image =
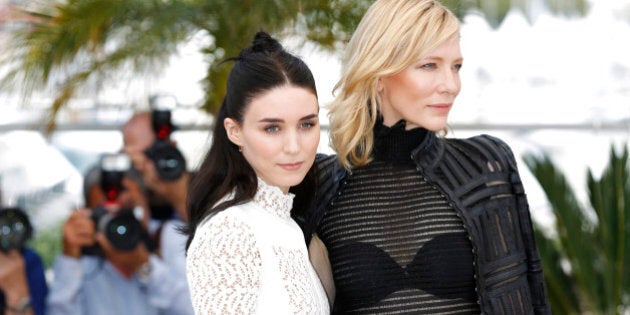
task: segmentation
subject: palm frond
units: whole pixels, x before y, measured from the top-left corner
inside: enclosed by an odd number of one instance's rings
[[[91,77],[112,73],[127,71],[139,73],[156,73],[164,69],[169,57],[173,55],[179,44],[186,41],[190,35],[191,25],[180,21],[191,10],[177,2],[168,3],[163,1],[145,1],[73,0],[48,6],[23,9],[22,13],[31,17],[32,22],[26,24],[13,34],[13,45],[8,58],[2,58],[5,62],[10,58],[8,74],[3,78],[3,83],[14,87],[19,86],[25,94],[48,88],[56,90],[61,88],[54,100],[51,110],[53,114],[66,104]]]
[[[628,153],[625,149],[620,156],[611,148],[609,163],[600,180],[595,179],[593,175],[589,170],[587,183],[590,193],[590,201],[597,214],[599,222],[597,232],[602,245],[604,270],[603,276],[605,280],[604,294],[605,300],[602,307],[620,305],[623,293],[623,284],[625,269],[625,265],[629,260],[625,251],[627,247],[627,234],[625,226],[627,220],[626,216],[630,213],[630,190],[627,165]]]
[[[543,261],[553,307],[560,313],[574,313],[569,304],[579,305],[578,313],[591,312],[606,314],[620,314],[624,306],[627,308],[630,284],[628,280],[630,257],[630,247],[628,243],[630,220],[630,171],[627,164],[628,160],[627,148],[619,155],[611,147],[609,163],[599,179],[588,170],[587,179],[590,207],[586,208],[580,205],[562,173],[547,156],[539,157],[529,155],[525,157],[525,162],[542,186],[556,218],[557,240],[548,238],[540,232],[536,234],[540,241],[539,247]],[[565,260],[567,267],[562,267]]]

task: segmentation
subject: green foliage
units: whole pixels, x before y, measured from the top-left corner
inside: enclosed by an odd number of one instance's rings
[[[47,128],[50,132],[54,127],[57,112],[86,88],[90,82],[94,85],[111,84],[123,81],[131,75],[146,74],[156,75],[167,67],[169,57],[176,53],[178,47],[200,32],[212,38],[201,50],[208,60],[206,77],[202,80],[205,92],[204,107],[210,113],[216,112],[224,92],[229,66],[219,64],[224,58],[234,56],[249,43],[254,33],[262,29],[279,36],[292,36],[317,43],[324,49],[340,49],[349,38],[372,0],[249,0],[238,1],[218,0],[48,0],[34,2],[22,7],[16,4],[15,20],[21,22],[12,24],[11,47],[3,47],[0,64],[8,67],[8,72],[0,82],[1,87],[14,90],[19,86],[25,96],[47,89],[53,89],[53,100]],[[532,0],[443,0],[461,18],[469,12],[481,12],[493,27],[500,25],[509,10],[514,9],[527,13]],[[570,14],[584,14],[587,8],[585,0],[543,0],[555,12]]]
[[[561,314],[580,314],[586,312],[600,314],[619,314],[630,307],[630,239],[630,170],[628,166],[628,152],[627,147],[619,154],[612,147],[608,164],[599,180],[588,170],[587,175],[589,199],[590,203],[587,207],[580,204],[565,177],[547,156],[539,157],[529,155],[525,157],[525,162],[543,188],[556,218],[556,226],[557,237],[550,237],[541,232],[541,228],[537,227],[537,238],[554,313]]]
[[[62,252],[62,225],[61,223],[57,225],[43,230],[36,231],[34,238],[29,241],[29,246],[35,250],[41,257],[43,261],[45,269],[51,268],[55,258]]]
[[[60,0],[40,2],[38,6],[20,8],[21,20],[25,21],[12,34],[12,47],[6,50],[0,62],[10,68],[2,83],[3,87],[20,86],[26,95],[55,84],[55,94],[51,109],[52,113],[48,129],[54,128],[55,113],[73,98],[89,81],[120,81],[119,74],[129,72],[136,74],[157,73],[165,68],[169,57],[175,53],[178,47],[199,32],[209,34],[212,40],[202,51],[209,62],[207,76],[203,81],[206,93],[205,108],[210,112],[216,111],[223,95],[229,67],[216,65],[225,57],[236,56],[240,49],[247,46],[255,32],[261,29],[286,36],[298,34],[318,43],[325,48],[333,48],[338,41],[347,39],[367,6],[367,1],[326,1],[322,0],[302,1],[287,0],[281,1],[259,1],[253,0],[237,2],[221,0],[166,1],[162,0]]]
[[[215,112],[219,107],[221,98],[225,93],[225,84],[230,67],[218,62],[226,57],[236,56],[241,49],[249,44],[254,33],[261,29],[284,36],[296,35],[317,43],[324,49],[333,49],[338,42],[348,40],[351,33],[369,4],[368,1],[326,1],[322,0],[300,1],[288,0],[284,1],[249,1],[238,5],[247,8],[248,12],[244,14],[243,9],[235,8],[231,1],[198,1],[199,12],[206,12],[195,24],[214,37],[214,43],[202,50],[211,62],[207,75],[203,81],[206,94],[204,108],[210,112]]]
[[[97,80],[126,71],[137,73],[149,72],[153,69],[162,68],[170,56],[175,53],[178,44],[186,40],[193,29],[184,17],[188,16],[191,8],[176,3],[157,0],[150,1],[116,0],[71,0],[69,1],[46,1],[40,6],[29,8],[23,8],[21,12],[29,22],[21,25],[13,34],[11,49],[7,49],[1,62],[9,66],[9,71],[2,83],[6,86],[21,86],[26,94],[42,89],[54,83],[56,84],[55,98],[51,107],[52,112],[50,126],[54,124],[54,114],[72,98],[90,79]]]
[[[537,1],[525,0],[442,0],[441,3],[448,7],[461,19],[467,14],[473,12],[481,14],[490,25],[494,28],[498,28],[504,20],[510,11],[518,12],[524,15],[530,22],[535,18],[531,7]],[[589,8],[587,0],[544,0],[539,2],[549,9],[551,13],[568,17],[577,16],[584,16],[587,12]]]

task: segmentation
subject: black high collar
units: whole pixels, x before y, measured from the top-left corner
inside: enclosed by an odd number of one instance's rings
[[[421,127],[406,130],[406,121],[402,120],[390,127],[383,125],[383,120],[380,116],[374,127],[374,156],[376,160],[390,162],[412,162],[412,152],[420,146],[426,138],[429,131]]]

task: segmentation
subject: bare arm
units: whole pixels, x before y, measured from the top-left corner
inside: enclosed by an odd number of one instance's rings
[[[328,298],[329,304],[332,307],[335,298],[336,290],[333,277],[331,264],[330,263],[326,246],[316,234],[313,234],[311,241],[308,248],[309,254],[309,258],[323,286]]]

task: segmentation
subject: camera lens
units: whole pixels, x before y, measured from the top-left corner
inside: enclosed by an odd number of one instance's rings
[[[26,242],[30,237],[32,232],[32,228],[25,213],[19,209],[9,208],[7,209],[0,209],[0,250],[5,252],[14,249],[19,249],[23,247]]]
[[[126,210],[122,210],[113,214],[107,214],[100,218],[100,221],[98,226],[100,231],[104,233],[106,237],[113,247],[121,251],[130,251],[134,249],[142,239],[142,228],[139,221],[135,217],[132,211]]]
[[[147,156],[151,158],[160,177],[165,180],[175,180],[181,177],[186,168],[186,162],[181,152],[177,148],[166,142],[162,141],[158,141],[153,144],[153,146],[146,151]]]

